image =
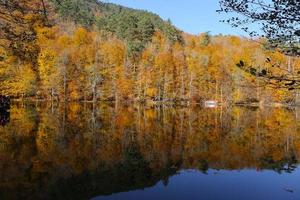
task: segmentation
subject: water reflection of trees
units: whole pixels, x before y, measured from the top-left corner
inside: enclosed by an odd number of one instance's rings
[[[297,112],[293,110],[280,109],[254,110],[243,108],[204,110],[200,108],[177,108],[163,107],[154,109],[137,106],[116,108],[108,105],[99,105],[96,110],[92,110],[92,105],[69,104],[65,105],[14,105],[11,110],[11,121],[4,127],[0,127],[0,186],[2,198],[46,198],[67,199],[71,197],[80,199],[102,194],[106,195],[117,192],[149,187],[161,180],[167,184],[168,178],[174,174],[180,169],[197,169],[205,172],[209,168],[230,170],[235,169],[253,168],[258,170],[271,169],[280,172],[293,172],[299,159],[300,147],[299,124]]]

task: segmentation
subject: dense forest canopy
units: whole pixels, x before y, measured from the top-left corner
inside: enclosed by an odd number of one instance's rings
[[[197,103],[209,99],[213,99],[227,103],[246,101],[297,103],[298,94],[289,87],[282,87],[274,91],[277,81],[272,85],[253,77],[251,73],[262,76],[267,74],[276,77],[286,76],[286,70],[297,74],[300,69],[299,58],[289,56],[282,52],[266,48],[264,39],[258,39],[252,40],[235,36],[210,35],[209,32],[196,35],[184,33],[167,21],[163,20],[157,15],[147,11],[137,10],[95,0],[37,0],[29,1],[8,0],[1,1],[0,24],[2,30],[0,42],[0,88],[1,94],[9,95],[15,98],[31,98],[45,100],[68,101],[89,101],[106,100],[120,102],[128,101],[151,102],[177,102],[186,104],[193,102]],[[250,74],[245,72],[244,66],[250,66]],[[286,86],[294,85],[294,82],[282,82]],[[271,61],[266,65],[266,59]],[[235,67],[238,62],[240,68]]]
[[[35,43],[36,37],[36,32],[35,28],[41,25],[46,27],[47,19],[47,12],[46,3],[42,0],[34,0],[29,2],[25,0],[5,0],[0,2],[0,28],[1,30],[0,35],[1,47],[8,51],[12,54],[25,61],[33,60],[33,55],[37,56],[38,47]],[[1,56],[1,60],[4,60],[3,56]]]
[[[113,33],[121,39],[127,42],[129,52],[134,54],[142,51],[146,44],[151,41],[151,39],[155,31],[158,30],[164,33],[168,39],[174,42],[178,41],[182,42],[181,32],[174,27],[170,22],[163,21],[159,16],[146,11],[136,10],[109,3],[105,3],[95,0],[89,0],[85,1],[79,0],[62,0],[60,1],[54,1],[56,10],[63,19],[68,19],[86,27],[91,27],[92,25],[96,25],[98,29]]]

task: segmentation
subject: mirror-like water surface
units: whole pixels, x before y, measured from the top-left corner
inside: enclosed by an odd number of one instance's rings
[[[296,109],[273,108],[253,109],[236,107],[228,109],[206,109],[195,107],[166,107],[148,108],[140,106],[118,107],[106,105],[99,105],[93,110],[91,105],[70,103],[66,105],[24,104],[16,104],[12,106],[9,117],[5,113],[5,119],[0,127],[0,199],[146,199],[262,199],[300,199],[300,169],[298,165],[300,158],[300,112]]]

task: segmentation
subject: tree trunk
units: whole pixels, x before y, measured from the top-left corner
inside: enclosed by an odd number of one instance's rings
[[[96,87],[96,83],[93,83],[92,90],[93,98],[93,102],[94,104],[97,100]]]
[[[67,85],[66,72],[64,73],[63,82],[64,96],[64,102],[66,102],[67,98]]]
[[[183,99],[185,94],[183,93],[185,93],[185,89],[184,80],[183,70],[182,69],[181,76],[181,99]]]
[[[221,84],[220,89],[220,103],[223,104],[223,89]]]
[[[189,87],[189,101],[192,101],[193,97],[194,93],[193,95],[193,82],[194,76],[192,72],[190,76]]]
[[[300,105],[300,91],[298,90],[296,90],[295,93],[295,105]]]
[[[215,99],[217,102],[218,98],[218,82],[216,80],[215,91]]]

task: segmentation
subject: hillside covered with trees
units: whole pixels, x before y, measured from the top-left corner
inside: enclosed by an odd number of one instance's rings
[[[245,101],[252,101],[297,103],[300,96],[296,90],[290,87],[285,88],[259,78],[269,73],[279,77],[287,71],[297,73],[300,69],[300,59],[283,53],[274,49],[269,49],[263,39],[252,39],[233,36],[211,35],[207,33],[192,35],[183,32],[174,27],[170,21],[164,21],[157,15],[146,11],[136,10],[95,0],[9,0],[0,2],[0,39],[0,93],[17,98],[24,98],[61,101],[112,101],[123,102],[127,101],[146,102],[199,102],[209,99],[214,99],[227,103]],[[249,74],[240,68],[245,65],[252,66]]]

